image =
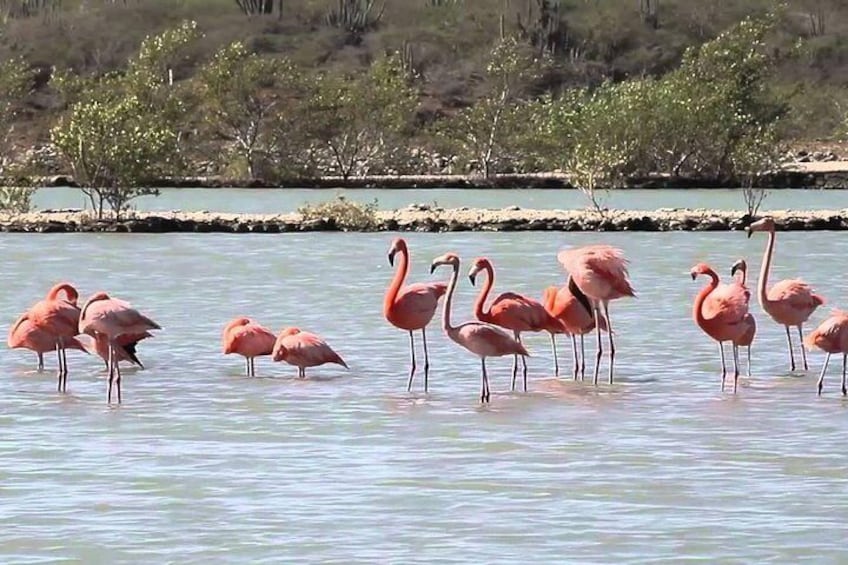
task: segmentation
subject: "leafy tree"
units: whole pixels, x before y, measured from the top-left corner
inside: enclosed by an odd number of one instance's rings
[[[343,177],[347,178],[359,168],[366,170],[375,162],[388,155],[390,146],[410,124],[418,103],[416,89],[411,85],[399,55],[394,53],[376,60],[366,73],[356,76],[325,75],[317,77],[314,87],[314,93],[303,120],[310,125],[311,133],[316,143],[327,148]]]
[[[158,194],[158,190],[149,186],[150,180],[179,170],[181,163],[180,140],[185,110],[181,91],[171,84],[169,67],[184,47],[197,36],[196,24],[189,22],[157,36],[145,39],[138,55],[131,61],[126,74],[112,74],[89,80],[60,80],[59,84],[68,100],[70,109],[51,130],[52,141],[100,219],[107,204],[118,219],[130,201],[138,196]]]
[[[519,139],[524,128],[528,123],[526,110],[531,107],[518,104],[522,96],[526,93],[526,85],[541,72],[545,61],[536,56],[531,47],[519,42],[515,37],[507,37],[497,44],[492,51],[486,68],[489,92],[472,106],[463,110],[440,126],[441,137],[464,159],[477,161],[485,177],[492,176],[494,163],[513,146],[511,140]]]
[[[232,151],[245,163],[248,176],[256,178],[261,160],[266,160],[283,147],[295,154],[296,148],[290,142],[298,129],[293,122],[299,117],[298,109],[303,86],[299,71],[288,60],[263,58],[248,51],[242,43],[236,42],[219,51],[199,73],[201,113],[206,127],[216,138],[232,143]],[[286,162],[295,155],[276,155],[281,161]],[[286,135],[279,135],[284,130]]]
[[[18,115],[25,97],[30,93],[32,86],[33,74],[26,64],[23,59],[11,59],[0,64],[0,177],[4,178],[9,174],[13,157],[13,146],[11,138],[14,128],[14,122]]]

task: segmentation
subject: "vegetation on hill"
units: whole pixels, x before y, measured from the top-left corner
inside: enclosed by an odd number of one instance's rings
[[[833,0],[542,0],[0,0],[0,105],[0,151],[4,177],[10,157],[37,143],[49,144],[53,171],[68,172],[86,186],[95,208],[121,210],[154,176],[217,173],[233,177],[292,178],[331,174],[475,172],[487,176],[497,172],[560,170],[591,197],[596,187],[615,185],[622,176],[660,174],[716,179],[734,178],[751,187],[759,173],[773,166],[786,142],[843,135],[848,63],[848,4]]]

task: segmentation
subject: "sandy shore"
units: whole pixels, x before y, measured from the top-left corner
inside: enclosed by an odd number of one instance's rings
[[[267,233],[316,231],[412,231],[427,232],[472,231],[723,231],[743,229],[752,220],[741,211],[666,208],[650,211],[611,211],[603,218],[587,210],[533,210],[514,207],[499,209],[479,209],[467,208],[445,209],[418,204],[403,209],[377,212],[373,224],[364,226],[347,226],[340,219],[329,217],[305,220],[296,213],[270,215],[203,212],[175,212],[137,213],[123,220],[94,220],[86,213],[78,211],[48,211],[25,214],[0,220],[0,230],[8,232],[122,232],[145,233],[188,232]],[[848,230],[848,209],[804,211],[769,211],[781,230]]]

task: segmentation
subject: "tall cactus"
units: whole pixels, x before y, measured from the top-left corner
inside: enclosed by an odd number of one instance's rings
[[[352,33],[362,33],[371,29],[377,25],[381,19],[385,9],[386,4],[383,2],[376,14],[372,14],[375,4],[375,0],[338,0],[336,7],[328,9],[325,19],[327,25],[343,29]]]
[[[553,54],[557,53],[565,49],[568,35],[566,23],[561,15],[559,0],[535,0],[536,12],[534,15],[534,0],[527,0],[527,11],[526,18],[522,19],[520,12],[516,16],[520,35],[532,45],[538,48],[540,53],[547,52]]]

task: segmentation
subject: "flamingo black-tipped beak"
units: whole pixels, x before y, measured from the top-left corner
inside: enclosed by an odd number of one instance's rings
[[[468,277],[473,287],[475,285],[476,279],[476,274],[469,274],[469,276]]]
[[[693,281],[696,280],[697,276],[697,273],[693,271],[691,272],[690,273],[691,277]]]
[[[432,263],[430,267],[430,274],[432,274],[435,272],[437,265],[436,263]]]
[[[747,232],[747,237],[749,238],[751,237],[753,232],[752,231],[750,228],[751,227],[746,226],[745,228],[746,234]]]
[[[738,264],[734,264],[731,269],[731,276],[732,278],[739,269],[740,269],[740,265]]]
[[[393,266],[394,261],[395,251],[393,250],[388,253],[388,259],[390,266]]]

